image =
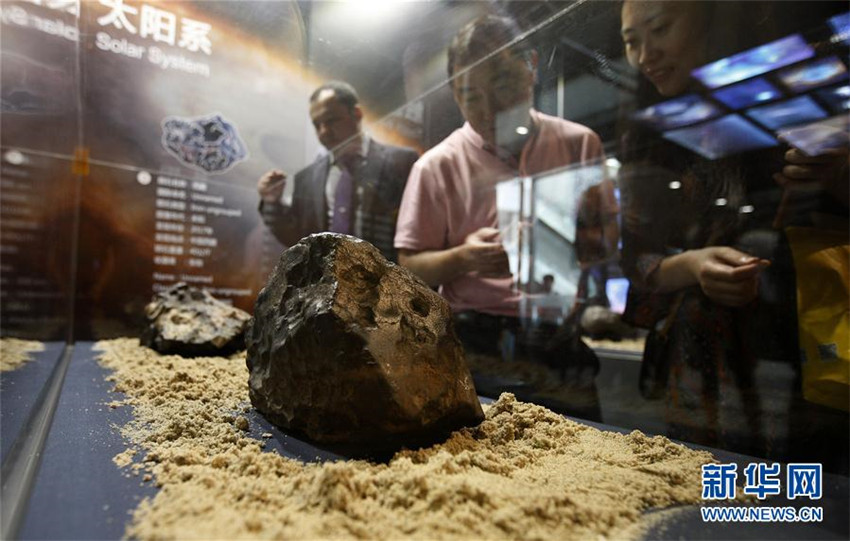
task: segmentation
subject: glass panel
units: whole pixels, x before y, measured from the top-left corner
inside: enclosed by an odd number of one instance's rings
[[[85,34],[84,77],[85,145],[91,155],[91,171],[83,183],[77,297],[76,338],[85,340],[139,333],[144,306],[153,294],[180,280],[207,289],[217,297],[249,311],[280,249],[259,219],[255,183],[262,173],[270,168],[303,161],[307,87],[301,70],[305,34],[297,5],[286,2],[175,2],[158,4],[91,2],[82,5]]]
[[[802,247],[789,227],[796,226],[847,259],[847,47],[840,25],[847,7],[839,3],[706,2],[548,3],[509,2],[491,6],[458,4],[443,8],[443,24],[431,25],[428,13],[417,14],[423,33],[398,22],[409,34],[402,60],[408,101],[370,128],[377,137],[400,141],[428,153],[413,170],[401,206],[396,245],[404,250],[400,261],[422,274],[450,300],[479,392],[490,396],[506,390],[566,413],[698,443],[783,460],[822,460],[831,471],[847,472],[847,352],[847,321],[838,316],[817,330],[826,344],[806,346],[798,337],[811,332],[810,313],[796,311],[802,295],[816,295],[812,305],[846,314],[848,291],[838,278],[808,292],[798,289],[819,268],[799,266]],[[470,232],[487,225],[500,235],[476,240],[501,246],[506,263],[474,266],[422,267],[415,255],[468,250]],[[486,10],[513,18],[520,32],[470,37],[451,80],[446,76],[447,50],[458,30]],[[560,117],[598,134],[600,152],[589,151],[589,140],[546,132],[547,120]],[[799,161],[809,175],[825,174],[807,190],[792,190],[777,173]],[[528,117],[516,86],[502,84],[501,73],[514,85],[524,77],[523,62],[530,70],[533,108],[551,117]],[[813,370],[840,366],[833,376],[844,382],[819,395]],[[506,264],[513,275],[500,286],[480,276]],[[565,157],[554,144],[535,162],[534,146],[547,144],[546,136],[575,150]],[[835,148],[833,159],[809,158]],[[577,341],[594,348],[595,361]],[[827,364],[813,369],[812,356]],[[367,85],[362,101],[374,99]]]
[[[2,259],[2,302],[0,306],[1,334],[35,340],[64,340],[68,337],[72,276],[70,271],[76,215],[76,173],[73,160],[79,143],[79,103],[77,53],[79,34],[77,25],[79,9],[76,2],[7,2],[2,7],[2,37],[0,43],[2,74],[2,107],[0,111],[2,159],[0,163],[2,208],[0,212]]]
[[[833,471],[847,472],[847,385],[824,384],[824,370],[846,382],[846,361],[840,369],[830,346],[846,342],[847,324],[838,315],[812,321],[812,312],[847,306],[848,289],[837,276],[848,267],[802,260],[802,253],[847,253],[847,117],[828,122],[836,102],[816,93],[817,88],[846,85],[846,56],[846,48],[826,21],[847,8],[836,3],[751,3],[744,6],[721,2],[679,4],[630,2],[622,9],[620,21],[627,61],[638,70],[636,92],[625,100],[615,148],[622,165],[620,173],[622,240],[621,267],[631,283],[623,319],[648,333],[639,379],[642,397],[658,400],[666,433],[672,437],[787,461],[814,460]],[[814,286],[810,281],[821,272],[838,273]],[[812,293],[819,299],[806,307]]]
[[[848,72],[847,5],[842,2],[414,2],[362,5],[356,2],[88,2],[34,1],[2,4],[2,335],[43,339],[89,339],[137,334],[143,306],[153,293],[179,280],[193,282],[248,311],[282,249],[309,233],[336,228],[334,217],[349,216],[340,227],[369,240],[419,274],[449,300],[480,394],[495,396],[503,390],[581,418],[778,460],[824,462],[828,470],[847,473],[847,226]],[[410,175],[414,154],[400,150],[391,167],[371,165],[369,153],[385,144],[411,148],[422,156]],[[358,177],[347,194],[366,204],[344,206],[335,194],[349,166]],[[328,80],[346,81],[356,89],[358,103],[328,100],[348,91],[338,85],[314,94]],[[466,26],[488,13],[503,17],[487,28]],[[436,253],[447,256],[448,265],[418,257]],[[361,154],[360,168],[346,164],[348,153]]]
[[[77,1],[27,2],[4,2],[0,7],[0,181],[0,358],[0,456],[5,473],[16,445],[24,441],[25,428],[40,405],[42,390],[56,367],[65,343],[71,336],[72,317],[74,244],[78,220],[77,205],[79,175],[81,171],[78,48],[79,34],[78,21],[79,7]]]

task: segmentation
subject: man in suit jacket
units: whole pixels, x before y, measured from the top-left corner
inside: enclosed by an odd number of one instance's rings
[[[418,155],[410,149],[381,144],[362,132],[362,114],[355,89],[345,82],[332,81],[321,86],[310,96],[310,115],[319,140],[330,152],[316,159],[313,163],[295,174],[292,202],[289,206],[281,203],[287,174],[279,170],[268,171],[258,182],[258,190],[261,196],[260,211],[265,223],[282,244],[290,246],[309,234],[326,231],[350,234],[372,243],[390,260],[397,261],[393,242],[396,220],[401,199],[409,172]]]

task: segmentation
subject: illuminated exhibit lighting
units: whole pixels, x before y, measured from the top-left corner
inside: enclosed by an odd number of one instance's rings
[[[4,158],[6,162],[14,165],[20,165],[25,163],[26,159],[24,155],[20,151],[16,150],[9,150],[4,154]]]
[[[681,188],[681,182],[679,181],[671,181],[668,186],[672,190],[677,190]]]
[[[753,213],[755,209],[752,205],[744,205],[739,208],[739,212],[743,214],[746,214]]]
[[[719,198],[715,200],[715,205],[719,207],[726,206],[728,202],[727,199],[723,198]]]
[[[527,135],[529,132],[528,128],[524,126],[518,126],[515,131],[519,135]]]
[[[606,170],[607,175],[612,178],[617,176],[622,166],[621,162],[617,159],[613,157],[608,157],[604,162],[604,166]]]
[[[409,3],[397,0],[344,0],[340,6],[342,13],[339,15],[346,18],[344,20],[375,24],[384,21],[392,15],[396,15],[404,9],[404,4]]]
[[[138,172],[136,176],[137,182],[142,185],[147,185],[151,183],[152,179],[152,175],[147,171],[142,170]]]

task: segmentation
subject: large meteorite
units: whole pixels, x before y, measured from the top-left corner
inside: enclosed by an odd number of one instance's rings
[[[202,356],[225,355],[244,348],[244,332],[250,318],[249,314],[217,299],[205,290],[199,289],[180,282],[161,292],[155,294],[152,300],[145,308],[146,324],[141,334],[140,340],[141,344],[164,354],[177,354],[185,356]]]
[[[443,299],[407,270],[387,261],[373,245],[349,236],[326,233],[308,236],[283,253],[265,288],[260,292],[246,337],[251,402],[274,423],[322,442],[389,446],[430,444],[453,429],[480,423],[483,414],[458,340],[452,327],[450,309]]]

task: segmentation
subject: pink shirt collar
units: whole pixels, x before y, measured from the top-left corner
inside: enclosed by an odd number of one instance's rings
[[[461,129],[462,136],[471,144],[495,156],[502,161],[514,168],[519,168],[520,165],[511,153],[503,148],[492,145],[486,142],[481,135],[472,128],[468,121],[465,121]],[[532,126],[531,135],[525,145],[523,152],[525,153],[529,145],[533,143],[539,133],[541,125],[540,113],[532,108],[529,112],[532,122]]]

